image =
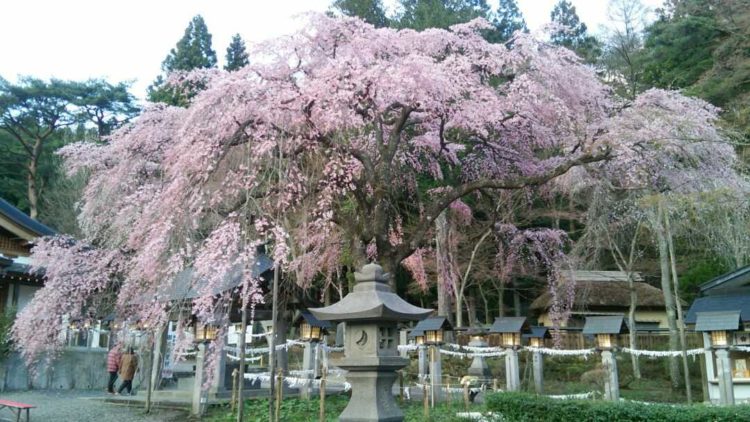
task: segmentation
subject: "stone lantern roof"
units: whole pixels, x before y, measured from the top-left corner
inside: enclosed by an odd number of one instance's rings
[[[356,284],[351,292],[340,301],[327,307],[308,309],[319,320],[341,321],[407,321],[420,320],[431,314],[434,310],[413,306],[394,293],[388,284],[389,274],[383,272],[382,267],[374,263],[364,265],[361,271],[355,273]]]

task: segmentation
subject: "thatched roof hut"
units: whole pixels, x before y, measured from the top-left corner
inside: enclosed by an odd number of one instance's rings
[[[573,318],[568,326],[572,327],[582,325],[583,317],[587,315],[600,315],[627,314],[630,303],[630,292],[627,274],[619,271],[574,271],[566,276],[567,280],[575,280],[575,297],[572,309]],[[640,324],[649,325],[655,328],[665,326],[666,322],[666,315],[663,295],[661,290],[644,282],[641,276],[635,272],[633,276],[637,298],[636,313],[636,321]],[[537,315],[540,323],[544,325],[551,325],[547,313],[552,304],[552,296],[550,292],[544,292],[531,303],[530,310],[533,315]]]

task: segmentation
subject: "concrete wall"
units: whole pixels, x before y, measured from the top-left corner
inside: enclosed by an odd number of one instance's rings
[[[30,371],[27,367],[18,353],[12,353],[0,362],[0,391],[13,390],[44,389],[58,389],[62,390],[75,389],[85,390],[90,389],[105,389],[107,384],[109,375],[106,369],[106,360],[107,350],[100,348],[69,347],[50,365],[42,364]],[[140,370],[136,375],[133,384],[136,389],[142,380],[146,378],[141,375],[145,372]]]

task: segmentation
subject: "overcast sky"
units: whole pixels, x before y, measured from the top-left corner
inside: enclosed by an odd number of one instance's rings
[[[30,75],[42,78],[54,77],[63,79],[82,80],[94,77],[107,79],[114,82],[129,80],[135,81],[132,91],[137,97],[144,97],[146,88],[159,73],[161,63],[182,35],[191,18],[197,14],[202,14],[213,37],[213,45],[221,64],[232,34],[239,33],[249,43],[289,33],[301,25],[300,14],[307,11],[325,11],[333,0],[47,0],[6,0],[0,6],[0,76],[14,81],[18,75]],[[607,0],[572,0],[581,19],[594,31],[607,21]],[[550,12],[557,0],[517,0],[529,27],[535,29],[549,21]],[[663,0],[644,0],[650,7],[658,7]],[[395,0],[386,0],[386,4],[393,4]]]

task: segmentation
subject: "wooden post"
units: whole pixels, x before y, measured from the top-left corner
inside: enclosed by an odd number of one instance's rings
[[[237,397],[237,383],[238,369],[235,368],[232,372],[232,389],[230,405],[231,405],[231,411],[233,415],[236,409]]]
[[[277,383],[277,387],[276,392],[277,394],[275,406],[275,421],[278,422],[280,419],[280,408],[283,395],[283,371],[280,367],[278,370]]]
[[[206,346],[202,342],[198,346],[198,350],[196,354],[196,371],[194,380],[192,402],[192,415],[195,416],[200,417],[202,412],[202,391],[205,350]]]
[[[319,422],[325,422],[325,410],[326,390],[326,386],[327,368],[324,367],[322,370],[322,377],[321,375],[319,394],[320,394],[319,413]]]
[[[275,350],[276,344],[276,338],[279,333],[278,326],[278,295],[280,271],[281,271],[279,263],[276,263],[274,269],[272,295],[272,332],[270,338],[271,339],[269,347],[269,379],[270,383],[269,390],[269,421],[278,421],[278,415],[274,415],[274,397],[275,379],[274,375],[276,367]],[[244,343],[241,347],[245,347]]]
[[[423,384],[423,406],[424,410],[423,411],[425,420],[428,420],[430,416],[429,407],[429,397],[427,391],[428,387],[425,381]]]
[[[154,342],[152,350],[152,358],[148,383],[147,394],[145,405],[145,412],[149,413],[151,409],[153,392],[157,385],[160,373],[160,367],[162,347],[164,342],[165,334],[168,324],[168,321],[165,325],[159,326],[154,334]]]
[[[404,401],[404,378],[403,371],[399,369],[398,373],[399,379],[399,398],[401,403],[405,402]]]
[[[705,353],[701,353],[699,356],[699,362],[701,373],[701,382],[703,397],[703,401],[706,403],[710,403],[709,391],[708,386],[708,380],[706,366],[706,360]]]
[[[463,384],[463,393],[465,409],[468,413],[470,401],[469,384],[468,382]]]
[[[237,386],[235,399],[238,404],[237,422],[243,422],[244,418],[244,387],[245,379],[244,379],[246,364],[245,360],[246,352],[247,308],[242,298],[241,300],[242,306],[240,332],[238,342],[239,370],[238,369],[239,378]]]
[[[447,407],[450,409],[451,403],[451,389],[450,383],[447,383],[446,386],[446,392],[445,396],[446,402]]]
[[[493,391],[498,391],[498,380],[497,378],[493,378]]]

